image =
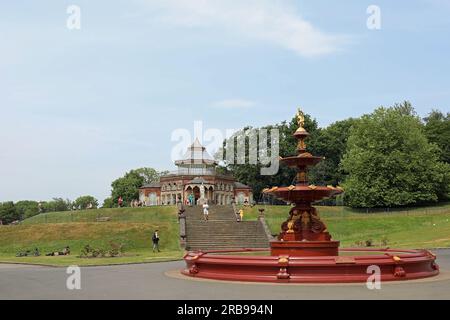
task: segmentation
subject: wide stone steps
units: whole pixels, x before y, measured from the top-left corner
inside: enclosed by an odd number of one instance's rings
[[[203,211],[201,207],[187,207],[186,210],[186,248],[189,250],[221,250],[243,248],[263,248],[268,247],[268,240],[263,227],[259,221],[248,221],[236,222],[234,213],[231,206],[210,206],[209,213],[209,221],[203,221]]]
[[[245,245],[250,243],[253,244],[257,243],[260,244],[266,244],[267,246],[267,241],[263,239],[246,239],[245,243],[242,242],[242,239],[227,239],[226,243],[217,239],[213,241],[209,240],[199,239],[197,240],[192,240],[191,244],[207,244],[205,245],[213,244],[217,244],[224,245],[233,244],[243,246],[245,247]]]
[[[266,241],[268,240],[264,237],[260,236],[251,236],[242,234],[240,235],[235,235],[229,236],[225,235],[221,235],[213,236],[212,233],[209,237],[191,236],[189,241],[193,241],[194,240],[199,241],[210,242],[220,240],[228,240],[232,241],[233,240],[242,241],[243,236],[245,236],[245,241],[249,240]]]

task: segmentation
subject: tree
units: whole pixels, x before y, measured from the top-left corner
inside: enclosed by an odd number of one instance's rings
[[[102,207],[103,208],[113,208],[114,206],[114,202],[112,197],[109,197],[105,199],[104,200]]]
[[[348,175],[344,185],[347,204],[353,207],[382,207],[401,206],[438,201],[449,194],[449,165],[438,161],[438,151],[436,146],[428,142],[419,118],[414,114],[413,109],[408,107],[407,103],[389,108],[380,107],[371,114],[365,115],[359,120],[353,124],[347,144],[347,149],[342,161],[342,168]]]
[[[144,168],[140,168],[133,170],[137,173],[142,176],[144,180],[143,184],[149,184],[153,182],[158,182],[161,176],[166,174],[169,172],[167,171],[163,171],[159,172],[156,170],[152,168],[148,167],[142,167]]]
[[[297,140],[292,136],[298,127],[296,116],[289,122],[284,121],[280,123],[264,127],[261,129],[267,129],[268,133],[267,145],[268,150],[258,148],[256,151],[258,154],[258,160],[257,164],[249,164],[249,156],[250,152],[255,153],[255,150],[249,150],[249,145],[248,134],[252,128],[248,127],[236,133],[232,138],[239,136],[242,138],[245,137],[245,164],[229,163],[225,163],[227,170],[233,174],[237,181],[241,182],[250,186],[253,190],[254,198],[257,200],[261,199],[261,193],[262,189],[273,186],[286,185],[293,183],[295,176],[295,170],[286,166],[280,165],[278,173],[274,175],[261,175],[261,162],[260,153],[266,154],[270,154],[271,143],[273,142],[270,136],[270,129],[279,129],[279,155],[284,157],[289,156],[296,155]],[[309,152],[314,152],[316,145],[316,140],[319,130],[316,120],[311,118],[309,115],[305,115],[305,128],[310,134],[306,141]],[[234,148],[235,156],[237,155],[237,148]],[[254,129],[259,131],[259,128]]]
[[[21,218],[25,219],[33,216],[39,214],[39,205],[37,201],[33,201],[23,200],[25,201],[20,201],[14,204],[17,211]]]
[[[112,182],[111,187],[112,185],[112,196],[114,204],[117,205],[119,197],[122,197],[125,206],[129,205],[132,200],[138,199],[139,195],[138,189],[144,184],[144,177],[140,173],[135,170],[130,170],[132,171],[126,173],[123,177],[119,178]]]
[[[19,220],[20,220],[20,213],[18,213],[14,204],[12,201],[8,201],[10,202],[6,202],[0,203],[0,220],[1,220],[3,224],[8,224],[14,221]]]
[[[318,130],[314,145],[314,154],[316,155],[325,157],[325,159],[320,162],[316,166],[312,167],[309,173],[309,179],[311,183],[319,185],[339,185],[345,178],[345,173],[341,170],[340,165],[341,160],[346,148],[348,138],[352,127],[358,119],[349,118],[349,119],[338,121],[325,128]]]
[[[71,201],[67,199],[65,200],[61,198],[53,198],[53,200],[51,201],[45,202],[41,202],[42,210],[44,212],[53,212],[66,211],[70,210],[71,206]]]
[[[424,118],[425,124],[425,133],[429,141],[436,144],[440,150],[440,159],[446,163],[450,163],[450,112],[445,115],[441,112],[437,110],[432,110],[426,118]]]
[[[98,201],[95,197],[88,195],[86,196],[81,196],[76,199],[73,203],[74,206],[82,210],[87,209],[92,205],[92,208],[97,208],[98,206]]]

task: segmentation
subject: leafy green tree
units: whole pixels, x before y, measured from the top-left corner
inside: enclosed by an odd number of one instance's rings
[[[123,177],[119,178],[112,182],[111,187],[112,185],[112,198],[115,205],[117,205],[119,197],[122,197],[125,206],[129,205],[132,200],[138,199],[139,195],[138,189],[144,184],[144,177],[140,173],[135,170],[130,170],[132,171],[126,173]]]
[[[87,209],[88,209],[91,204],[93,209],[98,207],[98,201],[95,197],[88,195],[85,196],[81,196],[76,199],[73,203],[73,205],[77,208],[82,210]]]
[[[13,202],[9,201],[10,202],[6,202],[0,203],[0,220],[1,220],[3,224],[8,224],[14,221],[19,220],[20,220],[21,217],[19,212],[17,212],[16,208]]]
[[[39,214],[39,205],[37,201],[33,201],[25,200],[24,201],[20,201],[16,203],[15,202],[15,207],[19,215],[24,219],[34,216],[38,214]]]
[[[314,154],[316,155],[325,157],[325,159],[311,169],[309,173],[309,178],[310,182],[319,185],[339,185],[345,178],[345,173],[340,168],[340,163],[343,155],[346,149],[347,142],[350,132],[350,130],[357,120],[357,119],[350,118],[345,120],[336,122],[323,129],[319,129],[317,133],[314,145]]]
[[[150,183],[159,181],[160,177],[168,173],[168,171],[163,171],[159,172],[156,170],[152,168],[148,167],[142,167],[144,168],[140,168],[133,170],[133,171],[137,173],[143,177],[144,184],[150,184]]]
[[[237,180],[252,187],[255,200],[260,200],[262,189],[278,185],[288,185],[294,182],[295,172],[293,169],[280,165],[278,173],[274,175],[261,175],[261,169],[262,167],[260,153],[266,154],[270,155],[271,144],[270,129],[279,129],[279,150],[280,156],[286,157],[287,156],[296,155],[297,140],[292,136],[298,127],[296,116],[290,122],[284,121],[278,124],[262,127],[268,131],[267,148],[259,149],[259,143],[256,151],[250,150],[248,134],[253,128],[248,127],[236,133],[232,138],[239,136],[242,138],[245,137],[245,164],[231,163],[225,163],[228,172],[231,172]],[[319,130],[316,120],[311,118],[309,115],[305,115],[305,128],[310,134],[306,141],[309,152],[314,152],[315,148],[316,140]],[[250,152],[259,154],[257,164],[249,164],[249,156]],[[234,148],[235,160],[237,155],[237,148]],[[224,153],[226,158],[226,151]],[[257,131],[259,128],[255,128]]]
[[[450,112],[445,115],[441,112],[437,110],[432,110],[426,118],[424,118],[425,124],[425,133],[429,141],[436,144],[440,150],[440,159],[446,163],[450,163]]]
[[[114,202],[112,197],[107,197],[109,198],[104,199],[103,203],[102,208],[113,208],[114,206]]]
[[[66,211],[70,210],[71,206],[71,203],[69,199],[65,200],[61,198],[53,198],[53,200],[51,201],[45,202],[41,202],[42,213],[43,212],[53,212]]]
[[[353,207],[386,207],[412,205],[421,203],[434,202],[448,195],[450,170],[448,165],[438,161],[437,147],[427,141],[420,119],[415,114],[409,102],[389,108],[380,107],[371,114],[365,115],[359,120],[353,124],[347,143],[347,149],[342,161],[342,169],[349,174],[344,184],[347,204]]]

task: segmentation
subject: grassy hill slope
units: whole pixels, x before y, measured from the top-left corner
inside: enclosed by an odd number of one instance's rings
[[[165,260],[179,258],[183,255],[179,245],[179,233],[177,221],[177,212],[175,207],[151,207],[149,208],[130,208],[89,210],[70,212],[58,212],[43,214],[28,219],[16,226],[0,226],[0,261],[9,262],[27,262],[60,265],[67,265],[71,264],[86,265],[133,262],[144,262]],[[77,257],[86,244],[96,248],[110,249],[110,242],[123,244],[125,256],[110,258],[97,258],[81,259]],[[32,250],[36,247],[44,254],[49,252],[61,250],[66,246],[70,246],[72,255],[67,257],[14,257],[18,251]],[[152,253],[151,235],[155,229],[160,229],[160,240],[161,253]],[[96,222],[99,217],[109,217],[111,221],[103,222]]]
[[[177,212],[175,207],[162,207],[106,209],[48,213],[29,218],[20,225],[14,226],[0,226],[0,262],[18,262],[37,263],[61,266],[72,265],[90,265],[162,261],[182,258],[183,252],[179,246],[179,233],[177,221]],[[340,240],[343,247],[350,247],[361,241],[372,240],[375,246],[380,246],[382,239],[387,239],[388,247],[423,248],[450,247],[450,203],[439,206],[398,211],[393,210],[388,213],[365,214],[356,212],[344,207],[318,207],[319,213],[335,240]],[[77,257],[84,246],[88,244],[97,248],[109,248],[110,241],[123,244],[125,253],[123,257],[81,259]],[[265,210],[266,220],[273,234],[278,234],[282,222],[287,218],[289,206],[262,206]],[[71,247],[72,255],[61,257],[15,257],[17,252],[38,247],[42,254],[53,251],[60,250],[67,245]],[[152,253],[151,236],[156,227],[160,230],[162,253]],[[245,209],[245,220],[257,219],[259,206]],[[110,222],[96,222],[98,218],[110,217]]]
[[[341,241],[341,246],[348,247],[355,246],[356,242],[361,241],[372,240],[375,246],[380,246],[382,239],[387,239],[389,247],[410,248],[425,248],[450,247],[450,204],[420,208],[412,208],[408,210],[392,210],[388,213],[376,213],[368,214],[356,212],[344,207],[318,207],[319,214],[327,226],[333,238]],[[245,219],[255,219],[258,215],[258,208],[265,208],[265,216],[272,233],[277,234],[280,230],[281,223],[286,220],[290,207],[286,206],[259,206],[245,209]]]

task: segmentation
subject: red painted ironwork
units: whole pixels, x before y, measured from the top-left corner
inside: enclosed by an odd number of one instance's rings
[[[304,116],[300,110],[297,114],[299,127],[293,136],[297,139],[297,156],[282,158],[281,162],[297,170],[296,184],[286,187],[275,187],[264,189],[263,192],[292,203],[288,218],[281,226],[281,230],[277,240],[270,242],[270,255],[242,255],[242,253],[251,252],[267,251],[267,249],[248,249],[224,251],[192,252],[187,253],[184,258],[187,266],[181,273],[189,276],[221,280],[306,283],[365,282],[371,274],[368,268],[374,265],[380,267],[380,280],[385,281],[407,280],[433,276],[439,273],[435,255],[426,250],[366,249],[339,249],[339,241],[334,241],[328,231],[326,225],[322,222],[316,209],[311,206],[312,202],[342,193],[343,189],[338,186],[316,186],[308,183],[307,168],[315,165],[324,158],[314,156],[307,152],[305,140],[309,134],[304,128]],[[231,253],[240,253],[239,256]]]
[[[296,256],[248,255],[243,253],[254,253],[267,251],[267,249],[247,249],[224,251],[190,252],[185,255],[186,267],[182,272],[186,276],[219,280],[257,282],[322,283],[366,282],[372,274],[368,268],[373,265],[380,267],[380,281],[394,281],[409,280],[430,277],[437,275],[439,270],[435,261],[436,257],[430,252],[426,250],[367,249],[341,249],[341,254],[349,254],[338,256],[316,256],[300,257]]]

